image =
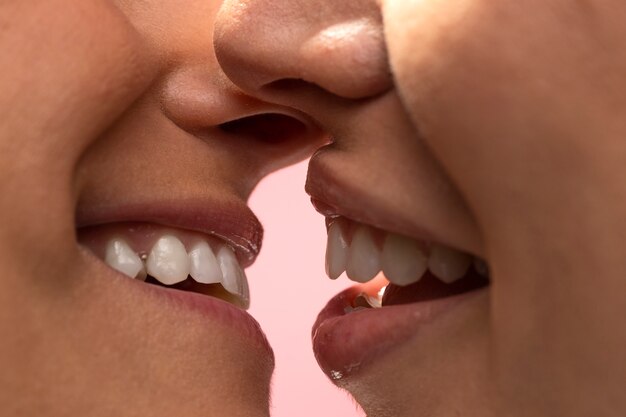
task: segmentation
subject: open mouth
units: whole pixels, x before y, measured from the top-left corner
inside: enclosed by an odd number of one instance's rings
[[[110,267],[127,277],[151,284],[218,298],[246,310],[251,302],[247,278],[235,248],[226,241],[215,236],[206,234],[147,223],[132,223],[128,222],[81,228],[79,232],[79,241]]]
[[[345,272],[348,278],[360,284],[339,294],[321,311],[313,328],[314,351],[319,364],[331,379],[337,381],[354,374],[367,363],[407,341],[435,322],[444,312],[460,310],[463,315],[468,310],[455,308],[485,293],[490,281],[489,271],[485,260],[440,244],[418,240],[395,233],[389,232],[339,216],[327,217],[328,240],[326,255],[326,270],[329,277],[334,280]]]
[[[326,256],[326,271],[331,279],[336,279],[345,271],[349,279],[361,283],[366,283],[381,275],[386,279],[374,296],[364,293],[353,300],[352,309],[375,308],[433,300],[450,297],[486,287],[489,283],[489,271],[486,263],[481,259],[439,244],[423,242],[404,236],[379,229],[338,216],[327,219],[328,237]]]

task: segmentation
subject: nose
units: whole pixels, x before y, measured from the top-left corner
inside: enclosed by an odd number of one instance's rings
[[[168,74],[160,88],[161,108],[167,117],[181,129],[197,137],[217,153],[245,168],[248,173],[255,176],[254,183],[263,176],[273,171],[297,162],[307,157],[326,140],[321,131],[303,114],[287,107],[265,102],[244,93],[229,80],[215,64],[208,70],[210,62],[202,62],[196,65],[187,65]]]
[[[311,155],[313,151],[327,140],[321,131],[302,113],[288,107],[270,103],[248,95],[230,81],[222,71],[213,54],[205,53],[212,50],[213,42],[203,42],[196,48],[201,51],[187,54],[191,57],[169,67],[156,87],[160,109],[169,120],[180,129],[198,138],[204,149],[215,155],[221,155],[219,165],[226,171],[235,171],[230,168],[236,166],[240,176],[236,181],[246,183],[245,188],[250,189],[264,176],[271,172],[300,161]]]
[[[393,84],[387,61],[380,9],[376,0],[311,0],[303,1],[281,0],[225,0],[217,17],[214,42],[218,59],[227,76],[243,89],[253,94],[269,99],[295,84],[312,85],[333,95],[348,99],[361,99],[376,96],[390,89]]]
[[[246,94],[229,80],[217,62],[214,51],[214,28],[221,1],[205,0],[186,2],[184,8],[176,0],[151,2],[120,2],[120,8],[141,36],[141,47],[154,56],[158,76],[144,99],[153,106],[136,112],[142,115],[156,113],[165,126],[158,126],[153,121],[137,128],[143,131],[154,129],[162,148],[169,144],[172,149],[181,148],[177,153],[188,152],[189,162],[195,161],[194,167],[213,166],[226,183],[242,184],[241,189],[248,190],[266,174],[308,157],[326,138],[305,115],[288,107],[264,101]]]

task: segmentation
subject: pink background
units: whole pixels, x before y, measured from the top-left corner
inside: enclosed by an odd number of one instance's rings
[[[320,416],[337,417],[352,417],[364,415],[347,394],[334,386],[324,375],[318,367],[312,352],[310,334],[312,325],[318,313],[330,298],[350,285],[345,276],[334,282],[327,278],[324,271],[324,258],[326,234],[323,217],[314,211],[304,190],[306,164],[302,163],[272,175],[262,182],[251,198],[251,206],[265,227],[265,237],[261,254],[253,266],[246,271],[250,282],[252,303],[250,312],[260,322],[275,352],[276,364],[272,392],[272,417],[316,417]]]

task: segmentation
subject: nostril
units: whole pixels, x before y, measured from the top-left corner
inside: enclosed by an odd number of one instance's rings
[[[300,161],[308,157],[318,148],[328,142],[328,137],[314,122],[279,113],[264,113],[249,116],[220,124],[219,128],[224,134],[232,139],[224,142],[235,146],[239,155],[246,160],[249,168],[259,168],[257,172],[264,175],[278,169]]]
[[[292,117],[286,115],[270,113],[250,116],[221,124],[219,127],[222,131],[236,136],[240,138],[247,138],[266,143],[273,144],[281,144],[288,141],[305,136],[307,133],[307,126],[302,122]]]

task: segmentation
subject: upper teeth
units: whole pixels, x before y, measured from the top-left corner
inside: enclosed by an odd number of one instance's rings
[[[184,281],[190,273],[190,262],[189,257],[183,244],[180,240],[173,236],[166,235],[160,238],[153,247],[147,259],[147,270],[148,274],[154,277],[164,284],[171,285]]]
[[[386,237],[383,247],[382,256],[382,268],[386,276],[397,285],[408,285],[414,283],[417,277],[421,277],[426,271],[428,267],[428,259],[424,253],[414,240],[405,237],[390,233]]]
[[[381,261],[380,253],[373,240],[370,232],[367,227],[360,227],[355,230],[350,247],[347,259],[346,271],[349,278],[355,281],[363,283],[367,282],[375,277],[381,271]]]
[[[347,263],[347,258],[349,246],[341,229],[339,221],[335,221],[328,227],[328,242],[326,252],[326,274],[332,279],[336,279],[345,271]]]
[[[385,233],[383,242],[378,245],[374,239],[372,227],[361,224],[349,224],[344,218],[336,218],[330,225],[328,229],[328,241],[326,255],[326,269],[329,277],[335,279],[345,271],[351,280],[363,283],[372,279],[382,270],[385,276],[391,283],[401,286],[405,286],[418,282],[427,270],[444,282],[450,284],[464,277],[475,258],[465,253],[439,245],[427,246],[407,237],[392,233]],[[348,243],[347,231],[352,226],[352,240]],[[486,268],[475,267],[479,273],[486,275]],[[483,261],[478,261],[477,266],[485,265]]]
[[[147,254],[140,255],[132,249],[126,241],[119,237],[112,238],[106,245],[105,262],[114,269],[132,278],[144,280],[148,274],[165,285],[172,285],[185,280],[189,275],[197,282],[205,284],[212,284],[221,283],[225,290],[239,297],[246,305],[249,301],[249,290],[246,276],[233,251],[227,245],[219,245],[216,251],[218,256],[206,241],[200,240],[193,244],[188,253],[185,246],[179,238],[170,234],[166,234],[158,239]]]
[[[464,253],[438,245],[433,245],[428,262],[428,266],[431,272],[445,283],[451,283],[456,281],[464,276],[472,263],[472,257]]]
[[[200,241],[193,246],[189,252],[190,266],[190,275],[195,281],[206,284],[220,283],[222,282],[223,274],[211,247],[205,241]]]
[[[114,238],[107,244],[106,248],[105,261],[109,266],[126,275],[134,278],[145,279],[146,275],[146,271],[143,263],[139,256],[136,254],[124,240],[118,238]]]
[[[246,299],[249,299],[249,289],[247,280],[243,270],[239,265],[235,255],[229,248],[223,246],[218,250],[217,259],[219,262],[219,266],[222,272],[222,286],[230,293],[239,295]]]

